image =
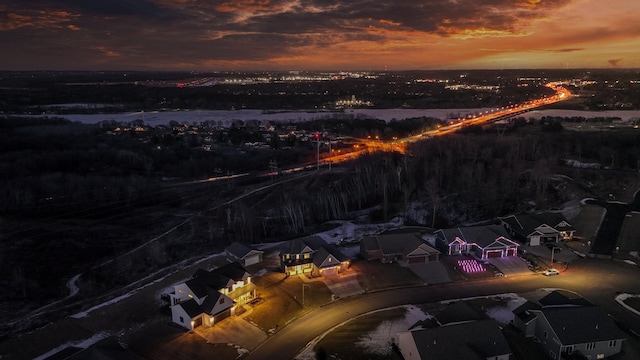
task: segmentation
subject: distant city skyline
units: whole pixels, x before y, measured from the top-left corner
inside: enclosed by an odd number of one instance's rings
[[[174,70],[197,71],[264,70],[400,70],[588,68],[640,68],[640,2],[624,0],[464,0],[387,2],[376,0],[121,0],[5,0],[0,6],[0,70]]]

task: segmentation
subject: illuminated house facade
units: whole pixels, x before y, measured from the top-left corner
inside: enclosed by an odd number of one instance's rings
[[[572,240],[576,230],[566,219],[561,213],[546,213],[519,215],[514,215],[498,218],[513,238],[527,245],[536,246],[546,243],[556,243],[563,240],[566,241]]]
[[[210,271],[200,269],[186,282],[174,286],[174,292],[169,295],[173,322],[190,330],[202,325],[211,326],[225,318],[235,314],[235,309],[237,305],[245,303],[256,298],[256,288],[249,273],[239,264],[235,262]]]
[[[485,259],[493,257],[497,257],[516,256],[519,244],[509,239],[509,236],[504,227],[497,225],[462,227],[445,229],[441,229],[434,232],[436,236],[436,245],[442,252],[448,255],[474,255],[481,259]]]
[[[311,276],[323,276],[337,274],[349,268],[350,263],[349,259],[334,246],[328,244],[322,238],[315,236],[305,238],[297,239],[285,242],[282,247],[280,253],[280,259],[282,271],[289,275],[304,274]]]

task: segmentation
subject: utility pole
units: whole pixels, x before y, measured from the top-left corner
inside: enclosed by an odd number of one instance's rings
[[[320,158],[319,153],[320,155],[319,147],[320,135],[319,133],[315,133],[314,138],[316,139],[317,145],[317,170],[319,170],[320,160]]]
[[[271,174],[271,179],[273,180],[277,174],[277,162],[274,160],[270,160],[269,163],[269,170]]]
[[[332,159],[332,147],[331,138],[329,138],[329,171],[331,171]]]

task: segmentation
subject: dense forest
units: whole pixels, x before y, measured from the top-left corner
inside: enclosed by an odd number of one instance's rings
[[[232,241],[257,242],[279,241],[308,234],[332,220],[383,221],[402,215],[406,222],[438,228],[493,220],[496,216],[559,207],[574,196],[599,196],[619,177],[637,177],[640,161],[640,132],[634,129],[585,132],[563,130],[565,121],[604,122],[608,119],[572,119],[544,118],[538,121],[521,118],[500,127],[471,127],[458,134],[428,139],[411,145],[405,153],[373,153],[328,169],[260,178],[250,177],[198,183],[189,182],[211,176],[266,171],[274,158],[283,166],[307,161],[315,155],[312,143],[298,141],[269,148],[249,148],[229,144],[229,130],[220,130],[221,142],[205,152],[199,144],[201,137],[168,127],[140,133],[132,130],[114,133],[115,124],[85,125],[54,119],[5,118],[0,123],[0,255],[2,296],[3,318],[64,296],[66,279],[82,272],[81,289],[90,299],[131,283],[151,272],[170,266],[198,254],[219,251]],[[433,126],[432,120],[424,118],[390,125],[388,132],[412,133],[416,128]],[[358,132],[367,126],[359,120],[344,127]],[[239,127],[237,136],[245,140],[257,135]],[[314,124],[325,130],[338,124],[329,121]]]

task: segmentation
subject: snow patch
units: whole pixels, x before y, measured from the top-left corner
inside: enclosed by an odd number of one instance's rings
[[[365,353],[377,355],[388,355],[392,350],[391,345],[396,337],[397,333],[407,331],[413,325],[419,321],[424,320],[430,316],[422,311],[422,310],[414,306],[403,306],[407,311],[403,319],[384,321],[373,331],[363,335],[360,338],[356,343],[356,346],[363,348]]]
[[[82,274],[83,273],[80,273],[71,278],[66,284],[66,285],[70,292],[68,296],[69,297],[71,297],[75,295],[79,292],[79,288],[76,283]]]
[[[632,307],[626,304],[625,301],[626,300],[630,298],[635,298],[640,297],[640,295],[637,295],[625,293],[621,293],[615,297],[615,301],[617,302],[626,309],[634,313],[639,316],[640,316],[640,311],[639,311]]]
[[[101,340],[106,338],[111,335],[106,332],[101,332],[96,334],[95,334],[90,338],[78,341],[70,342],[59,346],[51,350],[46,353],[34,358],[34,360],[43,360],[48,358],[70,347],[85,349],[91,346]]]

